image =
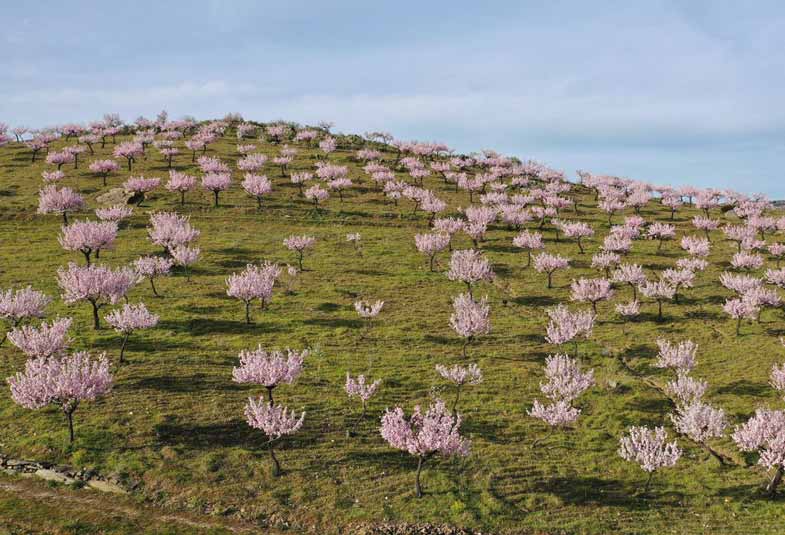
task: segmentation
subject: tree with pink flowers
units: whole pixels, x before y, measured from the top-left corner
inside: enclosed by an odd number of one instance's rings
[[[274,285],[280,273],[278,266],[274,264],[253,265],[249,264],[246,269],[239,273],[234,273],[226,280],[227,288],[227,295],[243,301],[245,305],[245,319],[247,324],[251,324],[250,309],[251,303],[256,299],[260,299],[263,305],[268,301],[272,295]]]
[[[357,397],[361,401],[362,410],[360,420],[366,419],[366,409],[367,403],[375,394],[382,382],[381,380],[370,382],[365,376],[361,374],[354,378],[347,372],[345,386],[345,390],[349,398]]]
[[[416,406],[411,417],[407,418],[402,408],[388,409],[382,417],[380,431],[383,438],[393,447],[407,452],[418,459],[415,483],[415,494],[420,499],[423,495],[420,478],[423,466],[433,455],[452,456],[468,456],[470,451],[470,441],[460,435],[461,415],[457,414],[453,416],[448,410],[442,400],[436,399],[424,413],[420,406]]]
[[[27,409],[39,409],[51,404],[59,406],[67,418],[69,433],[69,443],[74,442],[73,414],[82,402],[94,400],[111,392],[113,380],[105,354],[101,354],[97,359],[93,360],[87,352],[78,352],[63,358],[54,357],[29,359],[25,365],[25,370],[7,379],[13,401]]]
[[[454,281],[460,281],[466,284],[469,296],[471,297],[473,285],[479,282],[486,281],[492,281],[495,276],[490,263],[486,257],[480,252],[473,249],[459,250],[453,251],[450,261],[450,268],[447,274],[448,279]]]
[[[675,226],[669,224],[656,222],[650,225],[647,230],[647,234],[649,238],[658,240],[658,244],[657,251],[659,252],[661,249],[664,241],[673,239],[675,236]]]
[[[297,351],[287,348],[285,352],[280,350],[268,351],[259,346],[253,350],[242,350],[239,355],[239,366],[233,368],[232,374],[233,381],[242,384],[255,384],[264,386],[267,392],[267,400],[270,405],[274,404],[273,397],[273,390],[280,385],[294,383],[302,372],[304,360],[309,354],[308,350]]]
[[[481,384],[483,380],[483,374],[479,367],[475,364],[471,364],[467,366],[456,365],[449,367],[442,365],[436,365],[436,370],[440,376],[451,383],[455,388],[456,393],[451,408],[451,414],[457,415],[457,406],[460,399],[461,392],[464,386],[472,386]]]
[[[184,269],[187,281],[190,281],[190,275],[189,266],[193,265],[200,258],[200,249],[196,247],[190,247],[183,245],[177,245],[170,252],[175,265],[180,266]]]
[[[173,259],[159,256],[143,256],[135,260],[133,266],[136,273],[140,279],[146,278],[149,280],[154,296],[160,297],[155,285],[155,278],[162,276],[168,276],[174,263]]]
[[[466,351],[467,347],[477,336],[489,333],[491,329],[490,316],[490,307],[486,296],[476,302],[470,293],[464,293],[457,296],[453,299],[453,313],[450,317],[449,323],[455,332],[464,339],[462,350],[462,356],[467,357]]]
[[[43,321],[39,326],[26,325],[14,328],[8,335],[9,340],[29,358],[38,358],[61,357],[72,341],[68,334],[72,322],[72,318],[59,318],[48,323]]]
[[[623,459],[638,464],[648,475],[643,491],[644,495],[648,491],[654,472],[662,468],[675,466],[682,453],[676,442],[668,442],[667,434],[663,426],[650,429],[644,426],[633,426],[628,429],[626,434],[620,438],[620,445],[618,453]]]
[[[569,342],[573,342],[575,346],[575,353],[578,354],[578,345],[579,337],[588,340],[592,335],[596,315],[590,310],[572,312],[564,304],[560,304],[555,307],[547,309],[546,312],[549,318],[549,322],[546,328],[546,341],[555,345],[561,346]]]
[[[221,172],[209,172],[202,177],[202,186],[207,190],[213,193],[214,199],[214,207],[219,207],[219,195],[222,191],[226,191],[231,185],[231,177],[229,173]]]
[[[115,270],[101,265],[80,266],[74,263],[69,263],[67,268],[59,268],[57,272],[58,284],[62,291],[62,297],[66,304],[71,304],[83,301],[88,301],[92,305],[94,330],[100,329],[99,309],[107,304],[116,304],[136,284],[137,276],[134,271],[126,267]]]
[[[785,411],[779,410],[772,410],[765,408],[758,408],[753,416],[743,424],[736,427],[731,437],[740,450],[747,452],[755,452],[759,454],[758,465],[774,472],[766,486],[766,492],[773,496],[782,480],[785,469]]]
[[[156,326],[159,320],[159,316],[151,313],[144,304],[140,302],[136,305],[125,303],[122,308],[114,310],[105,316],[105,320],[119,333],[123,336],[120,352],[119,359],[120,364],[124,363],[124,354],[130,335],[137,330],[146,329]]]
[[[572,402],[594,385],[593,369],[586,372],[582,371],[579,362],[565,354],[557,354],[547,356],[544,371],[548,382],[540,383],[540,390],[552,402],[546,406],[536,399],[528,412],[530,416],[540,419],[547,423],[552,429],[569,425],[575,422],[581,413],[580,409],[573,407]]]
[[[374,302],[362,300],[359,300],[354,303],[354,307],[359,316],[366,321],[366,332],[369,332],[371,328],[373,319],[377,317],[381,311],[384,305],[384,301],[378,300]]]
[[[429,263],[430,271],[434,272],[434,261],[438,253],[446,249],[449,243],[450,239],[449,235],[437,232],[433,233],[419,234],[415,234],[415,245],[418,251],[429,258]]]
[[[168,191],[175,192],[179,192],[180,196],[180,205],[185,206],[185,193],[193,190],[196,184],[196,177],[173,170],[169,170],[169,179],[165,186]]]
[[[561,256],[561,255],[542,252],[534,257],[534,269],[539,273],[547,273],[547,288],[550,289],[553,287],[552,282],[553,274],[560,269],[568,269],[570,265],[570,259]]]
[[[91,162],[88,168],[93,173],[102,179],[103,185],[107,186],[107,179],[110,174],[118,171],[120,167],[116,161],[111,159],[107,159],[103,160],[98,160]]]
[[[298,255],[298,266],[301,272],[303,270],[303,261],[305,252],[313,247],[316,241],[315,237],[304,235],[293,235],[283,240],[283,244],[290,250],[296,252]]]
[[[579,278],[578,280],[573,280],[571,284],[571,300],[578,302],[587,302],[592,305],[592,309],[595,315],[597,314],[597,303],[611,299],[614,294],[610,281],[604,278],[594,279]]]
[[[27,320],[34,318],[40,318],[44,317],[46,308],[53,299],[43,293],[28,286],[19,290],[9,289],[4,291],[0,291],[0,317],[6,324],[6,332],[0,340],[0,346],[4,343],[8,335],[8,331],[17,327]]]
[[[131,172],[133,163],[135,162],[136,158],[144,154],[144,150],[141,143],[134,141],[130,141],[121,143],[115,146],[113,152],[113,156],[116,158],[125,158],[127,162],[128,171]]]
[[[258,209],[261,210],[263,198],[272,191],[272,185],[269,179],[264,175],[258,175],[250,173],[246,173],[242,182],[241,185],[247,194],[256,199],[258,205]]]
[[[100,222],[90,221],[75,221],[69,225],[62,227],[58,240],[63,248],[68,251],[79,251],[84,255],[87,265],[91,265],[91,256],[94,252],[98,259],[101,250],[113,249],[118,230],[117,223],[109,221]]]
[[[644,296],[654,300],[658,306],[658,319],[661,320],[663,316],[662,313],[662,308],[663,302],[673,300],[676,293],[676,288],[671,284],[665,280],[651,281],[647,280],[637,286]]]
[[[135,177],[130,177],[123,183],[123,187],[127,192],[131,193],[138,198],[137,206],[141,206],[145,199],[145,195],[159,186],[161,181],[161,178],[147,178],[143,176],[139,176]]]
[[[527,251],[527,262],[524,267],[528,268],[532,262],[532,251],[544,249],[544,245],[541,233],[524,230],[519,233],[518,235],[513,238],[513,246],[523,249]]]
[[[53,184],[49,184],[39,191],[39,203],[37,213],[42,214],[58,213],[62,215],[64,225],[68,225],[68,213],[80,210],[85,207],[85,202],[83,197],[69,188],[65,187],[59,189]]]
[[[192,227],[189,216],[182,216],[176,213],[170,212],[157,212],[150,215],[150,225],[147,229],[149,238],[151,242],[164,248],[165,252],[170,254],[174,248],[181,246],[187,246],[200,236],[200,231]]]
[[[280,463],[275,455],[273,443],[284,436],[293,434],[301,428],[305,417],[305,411],[298,417],[295,412],[282,405],[274,405],[261,397],[257,399],[249,398],[245,408],[245,415],[248,425],[256,429],[263,431],[268,438],[267,444],[273,464],[273,477],[279,477],[282,472]]]

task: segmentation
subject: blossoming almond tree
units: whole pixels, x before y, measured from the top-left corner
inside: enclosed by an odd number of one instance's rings
[[[122,308],[114,310],[105,316],[107,323],[112,326],[115,330],[123,335],[119,358],[119,363],[124,363],[124,352],[129,338],[132,333],[137,330],[151,328],[158,324],[159,316],[151,313],[143,303],[139,303],[135,305],[126,303]]]
[[[67,335],[72,323],[72,318],[59,318],[49,323],[43,322],[38,326],[26,325],[14,328],[8,335],[12,343],[16,346],[29,358],[37,358],[60,357],[71,343],[71,338]]]
[[[25,365],[25,370],[7,379],[10,386],[12,399],[18,404],[29,409],[39,409],[51,404],[58,405],[67,417],[70,443],[74,442],[73,415],[81,402],[94,400],[109,393],[112,387],[113,379],[109,369],[109,362],[104,354],[99,355],[98,359],[92,360],[88,352],[78,352],[64,358],[54,357],[29,359]]]
[[[298,235],[293,235],[283,240],[284,245],[290,250],[298,253],[298,266],[301,272],[303,270],[303,262],[304,252],[314,246],[316,239],[313,237],[305,235],[297,236]]]
[[[256,384],[264,386],[267,391],[268,404],[273,405],[273,389],[282,384],[291,384],[296,381],[302,371],[304,359],[310,354],[308,350],[297,351],[287,348],[285,352],[277,350],[267,351],[260,345],[254,350],[242,350],[239,355],[240,364],[232,370],[233,381],[242,384]]]
[[[273,465],[273,476],[278,477],[282,474],[280,463],[275,455],[273,442],[284,436],[293,434],[301,428],[305,417],[305,411],[298,418],[295,412],[281,405],[274,405],[261,397],[257,399],[249,398],[245,408],[245,414],[248,425],[256,429],[262,430],[268,438],[267,443]]]
[[[91,221],[74,221],[69,225],[61,227],[61,235],[57,238],[64,250],[72,251],[79,251],[84,255],[87,265],[91,265],[91,256],[93,252],[98,259],[102,249],[112,249],[117,235],[118,227],[116,222],[108,221],[99,222]]]
[[[8,330],[16,328],[24,321],[34,318],[40,318],[44,317],[46,307],[51,303],[52,299],[44,293],[27,286],[28,287],[17,290],[11,289],[0,291],[0,317],[7,325],[6,332],[0,340],[0,346],[4,343],[8,334]]]
[[[399,407],[386,411],[382,417],[380,431],[383,438],[393,447],[407,452],[418,459],[415,483],[415,494],[420,499],[423,495],[420,480],[421,471],[426,461],[435,455],[450,456],[468,456],[470,451],[470,441],[460,435],[461,417],[458,413],[455,417],[447,410],[443,401],[436,399],[424,413],[418,404],[410,418],[406,418],[403,409]]]
[[[67,268],[59,268],[57,272],[58,284],[63,292],[62,297],[66,304],[70,304],[85,301],[92,305],[94,330],[100,329],[99,309],[107,304],[116,304],[135,285],[137,278],[136,272],[127,267],[114,270],[102,265],[79,266],[73,263],[69,263]]]
[[[625,460],[636,463],[649,475],[643,488],[643,494],[647,492],[654,473],[661,468],[674,466],[681,456],[681,451],[676,442],[667,442],[667,435],[664,427],[657,427],[652,430],[644,426],[632,426],[628,430],[626,435],[621,437],[618,453]]]
[[[463,293],[453,299],[453,307],[454,311],[449,320],[451,326],[459,336],[464,338],[462,349],[463,356],[467,357],[466,350],[468,345],[479,335],[487,334],[491,331],[490,314],[490,307],[486,296],[476,302],[469,293]]]
[[[436,371],[445,379],[449,381],[455,386],[456,394],[451,407],[451,413],[456,416],[457,406],[460,399],[461,390],[464,385],[477,385],[483,382],[483,377],[482,372],[476,364],[471,364],[468,366],[455,365],[449,368],[442,365],[436,365]]]

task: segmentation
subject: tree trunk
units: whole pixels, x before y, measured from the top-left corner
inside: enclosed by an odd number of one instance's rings
[[[250,313],[250,301],[246,301],[245,304],[245,316],[246,324],[251,324]]]
[[[160,297],[160,294],[158,293],[154,283],[154,277],[150,276],[152,277],[149,277],[150,282],[153,293],[156,297]]]
[[[271,459],[273,463],[273,468],[272,475],[275,477],[279,477],[281,474],[281,467],[279,462],[275,455],[272,443],[270,443],[269,448]]]
[[[90,302],[92,306],[92,310],[94,327],[95,331],[100,329],[100,320],[98,312],[99,312],[99,308],[96,302],[94,301],[90,301]]]
[[[219,207],[219,193],[218,191],[214,191],[214,205],[216,208]]]
[[[66,410],[65,413],[67,418],[69,430],[69,444],[73,444],[74,439],[73,418],[73,410]]]
[[[424,461],[423,455],[418,457],[418,462],[416,474],[415,489],[417,498],[421,498],[423,494],[420,481],[420,477]]]
[[[783,473],[783,469],[780,465],[776,469],[775,473],[772,478],[769,482],[766,487],[766,491],[771,497],[775,494],[777,486],[778,486],[782,479]]]
[[[124,353],[130,333],[131,332],[127,332],[124,336],[121,347],[119,361],[120,364],[124,363]]]

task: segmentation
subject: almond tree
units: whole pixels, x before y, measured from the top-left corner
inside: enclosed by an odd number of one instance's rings
[[[74,438],[73,415],[82,401],[93,401],[99,397],[108,394],[111,390],[113,379],[109,369],[109,362],[104,354],[99,355],[98,360],[92,360],[88,352],[78,352],[63,358],[54,357],[29,359],[25,365],[25,370],[7,379],[10,386],[12,399],[18,404],[29,409],[39,409],[51,404],[59,406],[67,418],[69,431],[69,441],[72,445]]]
[[[39,291],[35,290],[29,285],[25,288],[17,290],[9,289],[4,291],[0,291],[0,317],[8,326],[5,333],[0,341],[0,346],[4,343],[8,335],[8,330],[16,328],[23,322],[29,319],[44,317],[46,308],[52,300],[49,296]]]
[[[124,363],[124,352],[129,338],[132,333],[137,330],[151,328],[158,324],[159,316],[150,313],[144,303],[140,303],[133,305],[126,303],[122,308],[114,310],[105,316],[105,319],[115,330],[123,335],[122,345],[120,350],[119,363]]]
[[[461,417],[458,413],[454,416],[447,410],[443,401],[438,399],[423,413],[419,405],[415,407],[412,416],[407,419],[402,408],[388,409],[382,417],[380,431],[383,438],[393,447],[407,452],[418,459],[415,483],[416,497],[421,498],[423,494],[420,479],[422,469],[426,461],[437,454],[445,456],[468,456],[470,451],[470,440],[460,436]]]
[[[63,292],[62,297],[66,304],[70,304],[85,301],[92,305],[94,330],[100,329],[99,309],[107,304],[115,304],[136,284],[137,276],[135,272],[127,267],[114,270],[102,265],[79,266],[74,263],[69,263],[67,268],[59,268],[57,272],[58,284]]]
[[[626,435],[621,437],[618,453],[625,460],[637,463],[648,475],[643,491],[645,495],[652,479],[654,472],[661,468],[674,466],[681,456],[681,451],[676,442],[667,442],[667,435],[664,427],[657,427],[652,430],[644,426],[632,426],[628,430]]]

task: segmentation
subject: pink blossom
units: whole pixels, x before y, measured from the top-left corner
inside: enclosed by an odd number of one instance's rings
[[[667,300],[673,300],[676,294],[676,288],[666,280],[652,281],[647,280],[639,285],[639,289],[644,296],[656,301],[658,305],[658,318],[662,320],[662,303]]]
[[[445,379],[457,386],[470,385],[477,385],[481,383],[483,379],[482,373],[479,367],[475,364],[471,364],[465,367],[459,365],[455,365],[449,368],[442,365],[436,365],[436,371]]]
[[[173,263],[173,259],[154,256],[144,256],[134,260],[134,268],[139,278],[149,278],[151,287],[155,296],[159,296],[154,283],[154,279],[159,276],[168,276]]]
[[[61,235],[57,238],[64,250],[72,251],[79,251],[84,255],[87,265],[90,265],[91,260],[91,256],[93,252],[98,256],[101,250],[113,249],[118,229],[116,222],[108,221],[103,222],[83,221],[75,221],[69,225],[61,227]]]
[[[233,274],[226,280],[227,286],[227,295],[243,301],[245,305],[245,317],[247,325],[251,323],[250,314],[250,304],[255,299],[261,299],[263,306],[271,298],[274,285],[280,274],[280,269],[276,264],[266,263],[260,266],[249,264],[243,272]]]
[[[591,279],[581,278],[571,282],[571,300],[579,302],[587,302],[591,303],[594,313],[597,314],[596,304],[601,301],[608,300],[613,296],[614,292],[608,279],[601,278],[597,279]]]
[[[37,327],[27,325],[14,328],[8,335],[9,340],[27,356],[31,358],[38,358],[59,357],[63,354],[72,341],[68,335],[68,331],[72,323],[72,318],[55,319],[49,324],[43,322]]]
[[[71,153],[67,151],[57,152],[52,151],[47,154],[46,159],[46,163],[52,165],[57,165],[58,170],[66,163],[74,161],[74,157]]]
[[[132,207],[122,204],[118,204],[103,208],[99,208],[95,210],[96,216],[102,221],[118,223],[118,222],[131,216],[133,211]]]
[[[39,193],[39,205],[37,210],[39,214],[62,213],[64,224],[68,225],[68,220],[67,216],[68,212],[78,211],[84,208],[85,204],[83,197],[67,187],[59,188],[52,184],[44,187]]]
[[[658,251],[660,250],[664,240],[674,239],[675,235],[675,228],[673,225],[662,223],[653,223],[647,228],[647,233],[650,238],[659,240]]]
[[[188,267],[195,263],[199,259],[200,253],[200,249],[195,247],[189,247],[182,245],[173,248],[170,252],[174,261],[175,265],[182,266],[185,270],[187,279],[190,280],[190,276],[188,271]]]
[[[565,427],[574,423],[579,417],[581,410],[573,407],[568,401],[562,400],[556,401],[546,405],[542,404],[539,400],[534,400],[532,408],[527,411],[527,414],[535,418],[542,420],[552,427]]]
[[[454,281],[460,281],[466,283],[470,297],[472,285],[482,281],[491,281],[495,277],[489,261],[478,251],[471,249],[467,250],[453,251],[450,262],[450,268],[447,274],[448,279]]]
[[[691,370],[695,364],[695,358],[698,346],[690,340],[686,340],[675,344],[661,338],[656,341],[659,351],[655,365],[657,368],[674,368],[681,372],[685,372]]]
[[[739,294],[743,294],[752,289],[760,287],[763,283],[761,279],[748,275],[725,272],[720,275],[719,279],[722,286]]]
[[[294,411],[290,411],[282,405],[273,405],[261,397],[255,400],[250,397],[245,407],[245,415],[248,425],[256,429],[262,430],[268,438],[268,445],[273,463],[273,475],[277,477],[281,474],[280,464],[275,456],[272,444],[273,441],[287,435],[293,434],[301,428],[305,417],[305,411],[298,418]]]
[[[771,410],[764,408],[759,408],[753,417],[743,424],[735,428],[732,438],[741,451],[759,451],[758,464],[768,469],[775,468],[775,473],[766,489],[769,494],[773,494],[781,479],[785,462],[785,411]]]
[[[457,334],[465,339],[462,350],[463,356],[466,357],[466,346],[473,341],[476,336],[490,333],[491,328],[490,317],[490,308],[486,297],[475,302],[470,293],[463,293],[453,299],[453,307],[454,311],[450,318],[450,324]]]
[[[98,309],[108,303],[114,304],[124,297],[137,281],[137,274],[127,267],[114,270],[102,265],[79,266],[74,263],[69,263],[67,268],[59,268],[57,272],[58,284],[63,292],[62,297],[66,304],[71,304],[81,301],[88,301],[92,306],[93,312],[94,328],[99,330],[100,326]]]
[[[434,260],[437,254],[448,247],[450,240],[450,236],[439,232],[434,233],[422,234],[415,234],[415,244],[418,251],[429,257],[429,262],[430,270],[434,272]]]
[[[150,227],[148,227],[148,235],[151,241],[155,244],[163,247],[170,253],[175,247],[187,245],[194,240],[200,235],[200,231],[191,227],[189,216],[181,216],[176,213],[170,212],[158,212],[150,215]]]
[[[302,372],[304,359],[310,354],[308,350],[297,351],[287,348],[285,352],[277,350],[267,352],[260,344],[255,350],[242,350],[239,355],[240,364],[232,370],[233,382],[257,384],[265,387],[268,391],[268,402],[273,403],[272,390],[282,384],[293,384]]]
[[[619,455],[625,460],[636,463],[650,475],[643,489],[645,493],[655,471],[661,468],[675,466],[682,453],[676,442],[667,442],[667,435],[664,427],[657,427],[652,430],[646,427],[633,426],[627,429],[627,434],[620,439]]]
[[[108,175],[119,170],[120,166],[115,160],[106,159],[104,160],[94,160],[88,167],[90,171],[102,178],[103,184],[105,187],[108,183],[106,182]]]
[[[214,206],[219,207],[219,193],[226,190],[231,186],[231,177],[229,173],[212,173],[205,174],[202,178],[202,186],[207,190],[212,192],[214,196]]]
[[[132,164],[138,156],[142,155],[144,151],[142,144],[134,141],[129,142],[124,142],[116,145],[113,151],[113,156],[116,158],[126,158],[129,172],[132,170]]]
[[[92,360],[87,352],[79,352],[63,358],[54,357],[29,359],[25,365],[25,371],[7,379],[10,386],[12,399],[18,404],[29,409],[38,409],[50,404],[59,405],[68,418],[70,442],[73,443],[73,414],[80,402],[91,401],[110,392],[113,380],[109,370],[109,362],[102,353],[97,360]]]
[[[593,236],[594,235],[594,231],[588,223],[577,221],[578,222],[568,221],[558,221],[555,225],[563,232],[566,237],[575,239],[578,245],[581,254],[585,253],[582,243],[582,239]]]
[[[17,290],[9,289],[4,291],[0,291],[0,317],[7,321],[14,327],[18,325],[23,321],[32,318],[40,318],[44,317],[46,308],[52,299],[42,292],[35,290],[29,285],[25,288]],[[0,343],[4,342],[5,336]]]
[[[382,382],[381,380],[377,380],[371,383],[368,383],[364,375],[358,375],[356,379],[351,377],[348,371],[346,375],[345,391],[349,397],[357,397],[361,400],[362,406],[362,413],[361,418],[365,417],[366,406],[367,402],[376,392]]]
[[[527,251],[527,263],[525,267],[529,267],[532,261],[531,252],[534,250],[540,250],[544,248],[544,245],[542,239],[542,234],[525,230],[513,238],[513,246],[523,249]]]
[[[304,191],[304,195],[306,199],[310,200],[314,203],[314,207],[318,210],[319,203],[323,202],[329,198],[329,192],[317,184],[315,184]]]
[[[734,268],[742,270],[751,270],[758,269],[763,266],[764,260],[762,256],[752,253],[742,251],[734,254],[730,263]]]
[[[382,417],[380,431],[382,436],[392,447],[405,451],[418,458],[418,463],[415,489],[418,497],[422,497],[422,491],[420,483],[420,474],[424,461],[436,453],[445,456],[469,456],[470,444],[469,440],[460,436],[461,416],[457,414],[453,416],[447,409],[443,401],[437,399],[423,415],[420,405],[416,406],[411,417],[407,419],[402,409],[398,407],[386,411]]]
[[[51,183],[58,182],[64,178],[66,174],[59,170],[53,171],[46,171],[46,170],[42,172],[42,177],[45,183]]]
[[[632,318],[637,317],[640,313],[640,304],[636,299],[627,303],[620,303],[615,306],[616,312],[623,318]]]
[[[169,180],[165,186],[168,191],[181,193],[180,194],[181,207],[185,204],[185,193],[194,189],[196,182],[196,177],[173,170],[169,170]]]
[[[257,175],[249,173],[246,173],[243,181],[241,184],[243,188],[248,194],[256,199],[258,203],[258,207],[261,211],[263,197],[270,193],[272,190],[272,185],[269,179],[264,175]]]
[[[727,299],[723,306],[723,311],[736,321],[736,336],[740,334],[741,321],[744,319],[754,319],[758,313],[758,308],[754,306],[751,302],[742,298]]]
[[[665,389],[668,394],[676,398],[677,405],[682,406],[688,406],[701,401],[704,394],[708,387],[708,383],[689,376],[687,371],[678,369],[677,378],[667,383]]]
[[[301,272],[303,269],[303,257],[305,251],[313,247],[316,241],[315,237],[304,235],[293,235],[283,240],[283,244],[290,250],[298,253],[298,265]]]
[[[539,273],[547,273],[548,280],[547,287],[552,289],[552,277],[555,272],[560,269],[569,269],[570,259],[557,255],[556,255],[543,252],[534,257],[534,269]]]
[[[690,271],[694,273],[705,270],[709,265],[707,261],[701,258],[695,258],[692,257],[688,258],[682,258],[677,260],[676,264],[678,269]]]
[[[571,402],[578,398],[581,394],[594,385],[593,369],[582,373],[579,362],[565,354],[550,355],[546,358],[545,375],[548,380],[546,383],[540,383],[540,388],[543,394],[553,401],[562,401]]]
[[[552,344],[561,345],[571,341],[575,342],[577,351],[577,338],[581,336],[586,339],[591,337],[596,316],[592,311],[583,311],[571,312],[565,305],[561,305],[545,310],[550,320],[546,328],[546,341]]]
[[[621,258],[618,254],[610,252],[601,252],[593,255],[591,264],[592,268],[599,269],[605,271],[607,277],[610,277],[610,269],[617,265],[621,262]]]
[[[245,171],[250,173],[254,173],[262,169],[268,159],[266,155],[260,154],[251,154],[237,161],[237,168],[242,171]]]
[[[119,360],[120,364],[124,362],[124,353],[129,336],[136,330],[151,328],[157,325],[160,316],[150,313],[144,303],[139,303],[135,305],[125,303],[122,308],[114,310],[105,316],[105,320],[118,332],[123,334],[123,339],[120,352]]]
[[[694,257],[705,257],[709,255],[711,247],[710,242],[706,239],[693,236],[684,236],[681,240],[681,247],[690,255]]]
[[[776,364],[772,366],[770,374],[770,380],[769,384],[774,388],[782,393],[785,393],[785,364],[776,365]]]

